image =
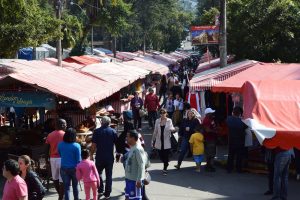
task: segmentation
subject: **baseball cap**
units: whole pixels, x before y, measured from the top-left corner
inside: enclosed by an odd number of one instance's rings
[[[215,110],[214,110],[210,108],[206,108],[205,111],[205,115],[213,113],[215,113]]]

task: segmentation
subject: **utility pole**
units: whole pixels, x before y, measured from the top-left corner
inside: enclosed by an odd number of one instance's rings
[[[61,67],[62,67],[62,46],[61,39],[60,37],[57,41],[56,45],[56,49],[57,65]],[[61,15],[63,7],[63,2],[61,0],[57,0],[56,5],[56,15],[57,19],[61,20]],[[58,30],[59,28],[59,33],[61,33],[61,25],[59,25]]]
[[[226,67],[227,65],[227,29],[226,4],[226,0],[220,0],[220,42],[219,46],[220,54],[220,67]]]
[[[91,53],[93,56],[93,48],[94,34],[94,28],[92,24],[91,29]]]

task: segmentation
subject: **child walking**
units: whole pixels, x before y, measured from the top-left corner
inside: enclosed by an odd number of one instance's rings
[[[190,145],[191,151],[193,155],[194,160],[196,164],[196,172],[200,172],[201,170],[201,162],[203,161],[204,147],[204,137],[202,133],[202,129],[200,125],[199,125],[195,127],[195,133],[191,136],[189,141]]]
[[[86,196],[86,200],[90,200],[90,191],[92,188],[93,194],[93,200],[97,200],[97,190],[100,185],[100,180],[99,175],[94,162],[88,159],[89,155],[89,151],[87,150],[82,150],[81,157],[82,155],[82,161],[77,165],[76,170],[76,176],[79,182],[82,178],[84,183],[84,188]]]

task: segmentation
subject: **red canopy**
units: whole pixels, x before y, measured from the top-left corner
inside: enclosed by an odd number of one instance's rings
[[[226,66],[228,67],[220,68],[215,68],[203,71],[203,72],[197,74],[193,77],[189,83],[190,90],[193,91],[210,90],[212,86],[213,86],[249,68],[253,66],[257,61],[247,60],[245,61],[237,62],[237,63]]]
[[[260,142],[270,148],[280,147],[282,149],[290,149],[294,147],[300,149],[300,106],[299,102],[300,96],[300,81],[296,80],[266,80],[268,81],[248,82],[245,83],[242,88],[244,100],[244,116],[246,120],[245,123],[252,128]]]
[[[81,65],[84,66],[91,64],[100,63],[101,63],[101,59],[98,59],[100,58],[85,55],[83,56],[75,56],[69,57],[63,60],[66,62],[72,63],[76,63]]]
[[[74,69],[67,67],[59,67],[54,65],[47,61],[26,61],[21,60],[12,62],[3,65],[4,67],[9,68],[14,71],[2,78],[10,77],[14,79],[31,85],[35,87],[43,88],[55,94],[58,94],[69,98],[79,102],[79,103],[82,108],[86,108],[99,101],[110,96],[114,93],[122,89],[116,85],[83,73],[74,70]],[[67,64],[63,62],[63,66],[72,64]]]
[[[300,64],[287,64],[267,63],[257,63],[257,64],[250,68],[224,81],[216,85],[212,88],[212,91],[217,92],[240,92],[243,85],[246,81],[250,81],[271,80],[300,80]]]

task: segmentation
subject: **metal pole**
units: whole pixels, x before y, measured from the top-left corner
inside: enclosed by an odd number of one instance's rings
[[[91,53],[93,56],[93,50],[94,36],[94,31],[93,26],[92,24],[91,31]]]
[[[220,0],[220,12],[221,10],[220,17],[220,42],[219,46],[220,54],[220,67],[226,67],[227,65],[227,31],[226,8],[226,0]]]
[[[62,48],[61,39],[60,37],[57,41],[56,45],[56,49],[57,65],[61,67],[62,67]],[[56,15],[57,19],[61,20],[62,5],[62,1],[61,0],[57,0],[56,5]],[[61,26],[60,24],[58,28],[60,33],[61,33]]]

